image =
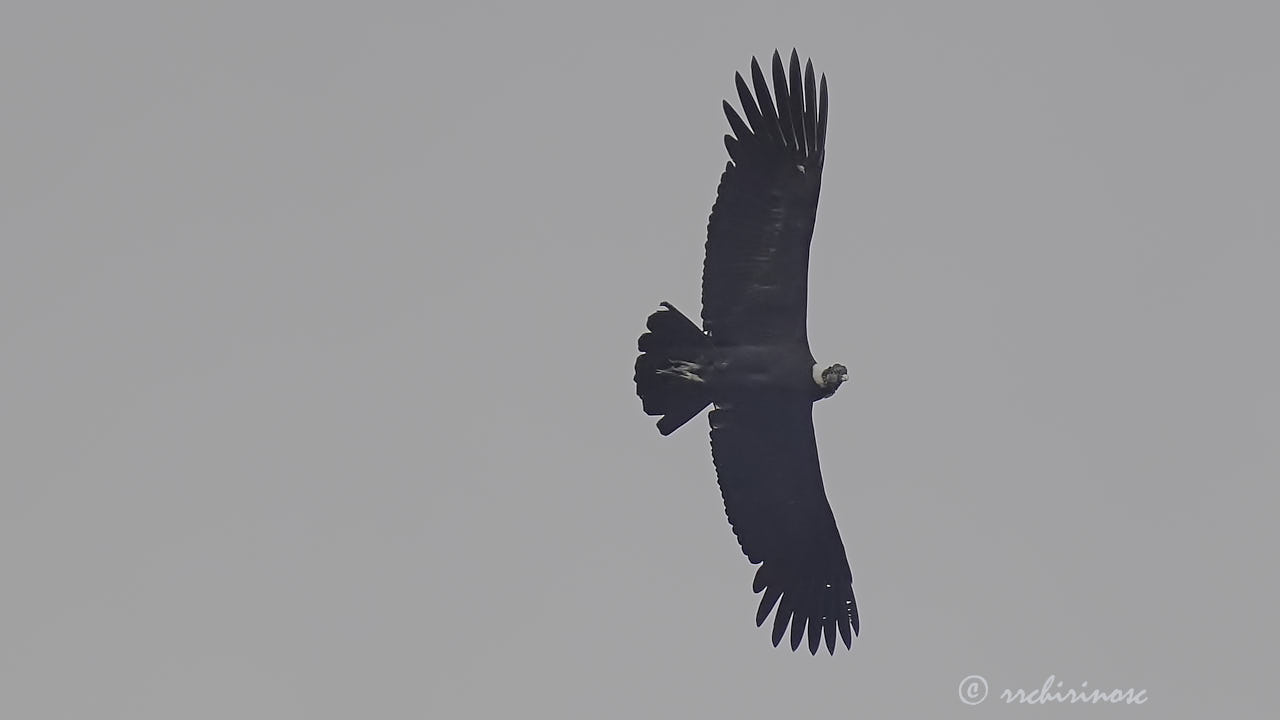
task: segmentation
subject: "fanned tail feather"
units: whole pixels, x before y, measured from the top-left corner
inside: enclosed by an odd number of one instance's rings
[[[669,303],[663,302],[659,310],[650,315],[647,322],[648,332],[640,336],[637,346],[641,354],[636,360],[634,380],[646,414],[662,416],[657,425],[661,435],[669,435],[696,415],[712,401],[705,384],[704,373],[713,359],[713,347],[710,340],[695,324]]]

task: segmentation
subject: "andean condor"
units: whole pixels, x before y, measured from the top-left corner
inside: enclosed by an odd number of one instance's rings
[[[703,274],[702,329],[667,302],[647,319],[648,332],[639,337],[634,380],[646,414],[662,416],[656,425],[663,436],[670,434],[710,404],[711,448],[727,516],[750,563],[759,564],[753,591],[763,594],[755,620],[760,626],[775,608],[772,637],[775,647],[790,628],[791,649],[799,648],[807,628],[809,650],[815,654],[823,639],[833,655],[837,631],[847,648],[860,629],[850,568],[822,483],[812,417],[812,403],[833,395],[848,375],[840,363],[821,371],[810,351],[806,328],[808,262],[823,169],[828,103],[825,75],[817,83],[811,61],[802,68],[793,49],[788,69],[776,50],[772,59],[773,94],[756,59],[751,61],[751,84],[736,74],[737,91],[745,120],[725,101],[724,110],[733,134],[724,136],[729,157],[709,220]]]

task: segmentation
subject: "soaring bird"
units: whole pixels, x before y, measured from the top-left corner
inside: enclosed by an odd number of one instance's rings
[[[647,319],[647,332],[639,337],[634,380],[646,414],[662,417],[656,427],[667,436],[710,405],[711,447],[726,514],[747,560],[760,566],[754,577],[753,592],[763,593],[755,619],[759,627],[773,612],[772,641],[776,647],[790,627],[790,645],[797,650],[807,630],[809,651],[815,655],[824,637],[829,653],[834,654],[837,632],[848,649],[860,628],[849,563],[822,483],[812,415],[813,402],[832,396],[849,375],[842,364],[821,369],[811,354],[807,334],[807,273],[825,155],[828,98],[825,74],[816,82],[811,60],[803,68],[794,49],[787,68],[776,50],[772,57],[773,94],[758,62],[752,58],[750,84],[738,73],[735,78],[742,116],[726,101],[723,107],[733,134],[724,136],[729,156],[708,223],[702,289],[702,328],[666,301]]]

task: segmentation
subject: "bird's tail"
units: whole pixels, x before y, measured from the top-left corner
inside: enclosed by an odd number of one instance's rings
[[[648,332],[640,336],[637,347],[641,353],[635,364],[635,384],[646,414],[663,416],[656,425],[662,435],[669,435],[711,403],[712,398],[706,386],[706,373],[714,359],[714,347],[706,334],[671,304],[663,302],[659,310],[650,315],[647,322]]]

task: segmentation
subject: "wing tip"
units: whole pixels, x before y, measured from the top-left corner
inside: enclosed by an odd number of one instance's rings
[[[812,58],[806,58],[802,66],[797,47],[793,47],[785,57],[778,48],[773,51],[771,57],[773,87],[771,96],[758,56],[752,55],[750,65],[751,82],[740,72],[735,72],[734,81],[743,108],[743,115],[729,114],[730,104],[725,100],[726,115],[734,127],[735,120],[743,127],[749,127],[755,140],[765,146],[776,145],[806,157],[822,157],[825,143],[825,112],[827,89],[825,73],[817,84]],[[739,136],[740,142],[747,139]]]
[[[824,592],[821,588],[807,599],[797,600],[797,592],[784,592],[767,564],[762,564],[757,571],[753,586],[753,593],[763,593],[755,617],[756,627],[762,627],[772,614],[771,641],[774,647],[780,646],[786,637],[794,653],[807,644],[811,655],[816,655],[824,643],[829,655],[835,655],[838,637],[848,650],[852,650],[852,641],[859,633],[859,621],[851,586],[827,585]]]

